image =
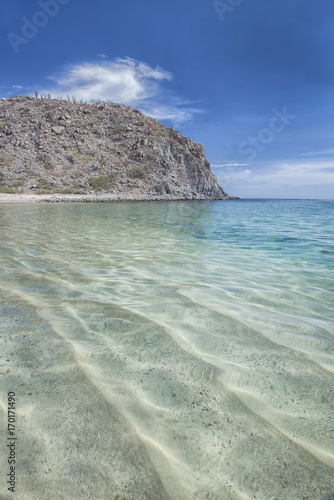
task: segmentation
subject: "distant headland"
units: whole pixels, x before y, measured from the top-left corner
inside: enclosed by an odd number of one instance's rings
[[[87,200],[92,199],[107,201],[133,199],[227,200],[238,198],[226,194],[211,171],[202,146],[174,130],[130,107],[113,103],[98,102],[94,104],[86,104],[48,98],[18,96],[0,100],[0,193],[21,195],[22,200],[29,197],[23,195],[34,195],[30,198],[57,201]]]

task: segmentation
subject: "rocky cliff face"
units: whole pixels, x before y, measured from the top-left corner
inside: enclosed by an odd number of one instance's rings
[[[233,197],[226,194],[211,171],[202,146],[132,108],[114,103],[80,104],[50,99],[37,99],[26,96],[0,100],[0,192],[83,194],[107,193],[138,196],[167,195],[182,199],[228,199]]]

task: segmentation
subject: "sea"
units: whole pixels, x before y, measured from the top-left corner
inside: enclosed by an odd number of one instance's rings
[[[78,499],[139,500],[334,499],[334,201],[327,200],[248,199],[225,201],[0,204],[0,498],[27,500],[73,500]]]

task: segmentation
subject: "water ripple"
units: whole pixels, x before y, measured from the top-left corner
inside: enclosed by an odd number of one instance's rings
[[[52,498],[56,488],[60,498],[113,498],[124,495],[137,500],[260,498],[328,499],[334,490],[333,382],[334,362],[334,271],[331,259],[334,239],[331,202],[261,202],[177,204],[179,203],[38,205],[24,207],[0,207],[1,256],[0,277],[0,375],[6,389],[17,391],[20,423],[20,473],[23,499]],[[6,402],[1,398],[0,408],[5,414]]]

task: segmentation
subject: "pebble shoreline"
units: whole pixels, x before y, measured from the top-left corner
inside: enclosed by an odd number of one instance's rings
[[[131,196],[107,195],[64,195],[60,194],[44,195],[18,194],[0,194],[0,204],[5,203],[46,202],[52,203],[63,202],[108,202],[151,201],[209,201],[209,198],[202,196],[194,196],[188,195],[183,196],[163,195],[145,195],[141,196],[137,195]],[[226,198],[221,198],[223,201],[240,199],[227,194]],[[212,202],[215,199],[211,199]]]

